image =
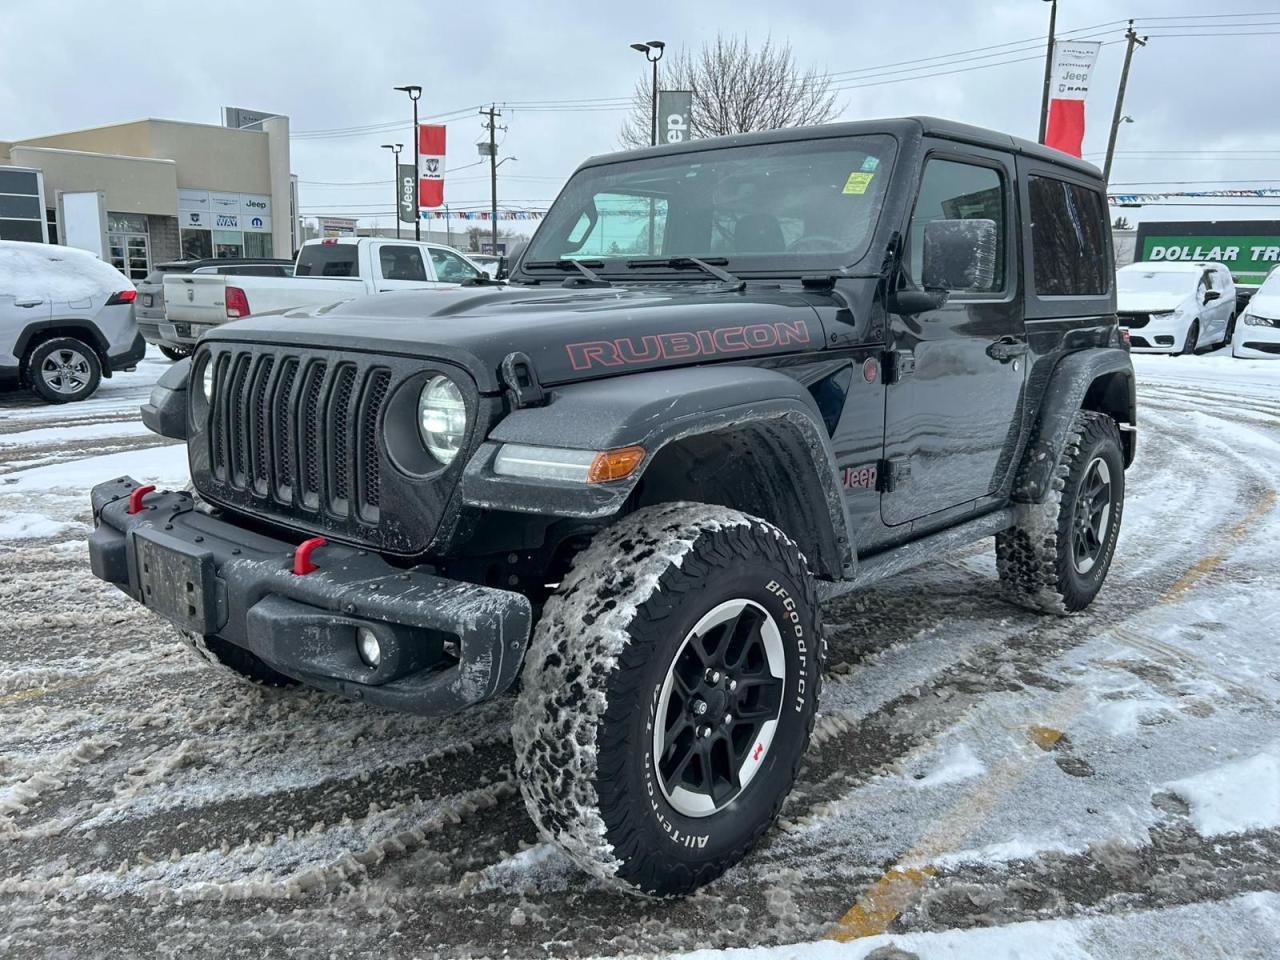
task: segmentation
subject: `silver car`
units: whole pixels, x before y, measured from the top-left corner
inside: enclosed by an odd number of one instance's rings
[[[86,251],[59,245],[0,240],[0,385],[29,387],[44,400],[58,404],[85,399],[96,390],[102,377],[110,377],[114,371],[133,369],[145,353],[146,345],[139,333],[134,315],[135,286],[116,269]]]

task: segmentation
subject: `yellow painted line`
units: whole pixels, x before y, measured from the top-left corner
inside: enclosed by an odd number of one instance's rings
[[[89,675],[44,686],[28,688],[0,697],[0,707],[2,707],[40,698],[52,693],[81,686],[98,679],[103,673],[95,673]]]
[[[882,934],[938,871],[928,863],[953,850],[986,819],[1001,799],[1029,773],[1033,766],[1015,757],[997,769],[930,829],[902,859],[905,864],[926,864],[914,867],[896,865],[862,893],[855,904],[833,925],[826,938],[841,942]],[[1232,549],[1253,529],[1256,522],[1276,504],[1276,490],[1268,490],[1261,500],[1226,533],[1218,550],[1197,562],[1166,591],[1154,605],[1164,605],[1179,599],[1220,566]],[[1043,750],[1051,750],[1062,737],[1062,732],[1086,702],[1086,690],[1073,686],[1051,704],[1044,722],[1029,729],[1028,736]]]

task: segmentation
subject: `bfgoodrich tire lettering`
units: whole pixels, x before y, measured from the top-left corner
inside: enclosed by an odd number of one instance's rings
[[[1043,503],[1019,505],[1016,526],[996,536],[997,568],[1010,600],[1042,612],[1065,614],[1084,609],[1096,597],[1109,570],[1121,524],[1124,501],[1124,469],[1118,425],[1110,416],[1092,411],[1079,411],[1073,420],[1063,458],[1055,472],[1050,492]],[[1078,547],[1078,523],[1087,515],[1095,520],[1096,544],[1082,555]],[[1091,492],[1096,493],[1094,511],[1085,500]]]
[[[546,605],[529,651],[513,731],[522,793],[542,836],[561,845],[589,873],[634,891],[658,895],[684,894],[720,875],[743,856],[772,823],[792,785],[811,732],[818,698],[823,654],[816,587],[798,548],[777,528],[736,511],[700,504],[670,504],[641,510],[599,534]],[[657,708],[672,662],[697,623],[718,606],[742,602],[765,611],[779,629],[786,665],[776,727],[755,775],[724,805],[705,815],[687,816],[671,805],[659,782],[653,752]],[[734,706],[727,699],[716,704],[731,714]]]

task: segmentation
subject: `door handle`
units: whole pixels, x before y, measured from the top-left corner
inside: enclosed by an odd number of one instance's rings
[[[1004,336],[989,345],[986,349],[987,355],[1003,363],[1011,361],[1027,353],[1028,347],[1026,342],[1011,336]]]
[[[19,300],[15,301],[15,306],[25,308],[29,308],[38,306],[44,302],[42,299],[28,299],[26,300]]]

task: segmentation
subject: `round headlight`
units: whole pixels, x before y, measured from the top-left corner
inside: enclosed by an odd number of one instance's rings
[[[418,408],[420,434],[429,453],[442,464],[448,464],[455,458],[465,439],[467,423],[465,402],[461,392],[455,383],[446,376],[438,375],[429,379],[420,394]]]
[[[208,358],[204,364],[201,379],[201,385],[203,396],[206,402],[210,402],[212,398],[214,382],[214,361]]]

